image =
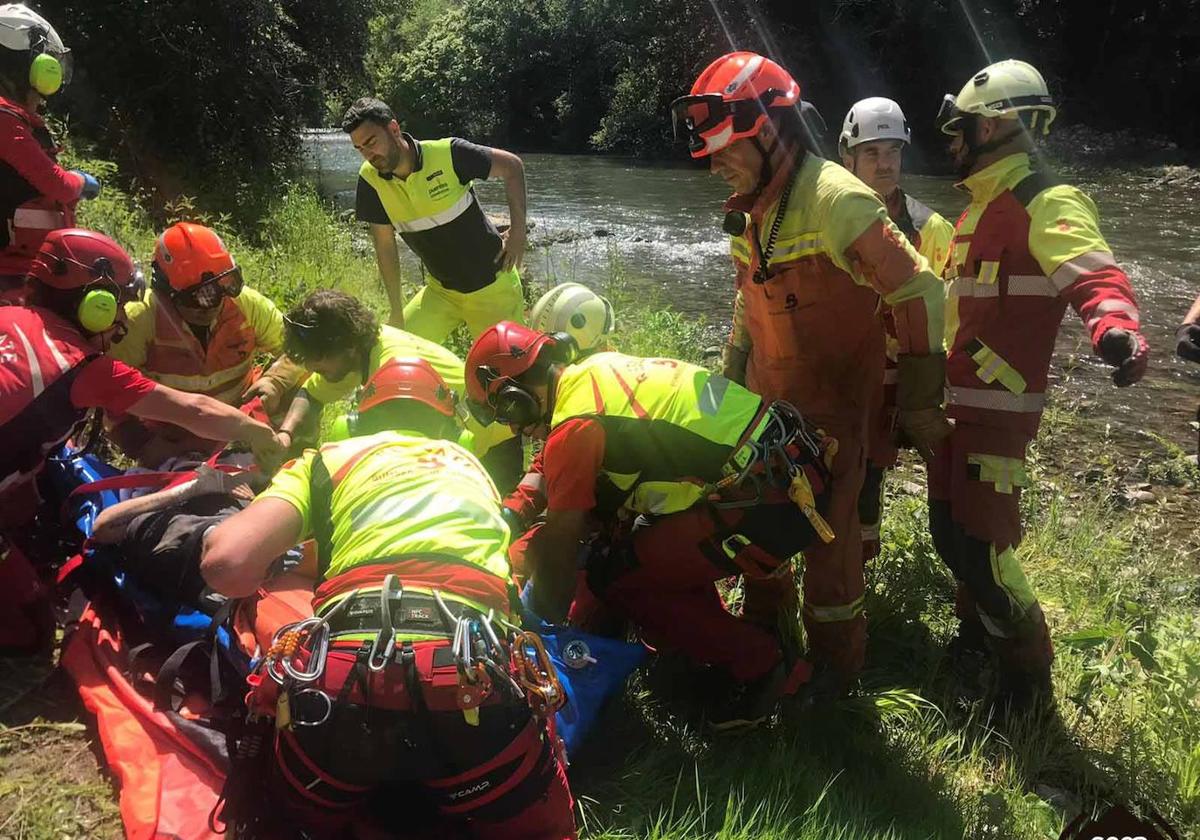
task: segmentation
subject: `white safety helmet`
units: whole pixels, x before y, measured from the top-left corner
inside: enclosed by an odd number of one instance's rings
[[[71,80],[73,61],[69,50],[64,44],[60,36],[47,20],[23,4],[9,3],[0,6],[0,45],[9,50],[28,54],[29,85],[42,96],[50,96]]]
[[[944,134],[955,135],[962,131],[961,122],[964,115],[973,115],[985,118],[1014,117],[1029,111],[1028,124],[1031,130],[1039,129],[1045,135],[1056,116],[1056,107],[1043,76],[1033,65],[1020,60],[1008,59],[988,65],[966,82],[956,97],[946,93],[937,118],[937,126]]]
[[[580,283],[569,282],[554,287],[540,298],[533,307],[530,319],[530,328],[545,333],[565,332],[572,336],[581,352],[587,352],[595,349],[604,337],[612,332],[615,326],[613,307],[607,299]]]
[[[844,153],[862,143],[880,140],[898,140],[905,144],[911,143],[911,132],[906,119],[898,103],[890,99],[882,97],[871,97],[856,102],[846,114],[839,140],[840,152]]]

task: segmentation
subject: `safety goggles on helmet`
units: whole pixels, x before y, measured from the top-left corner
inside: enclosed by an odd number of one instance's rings
[[[224,297],[237,297],[242,290],[244,283],[240,267],[236,265],[215,275],[205,272],[201,277],[201,282],[197,285],[181,291],[177,291],[172,294],[172,300],[177,304],[190,308],[209,309],[219,305]]]
[[[765,113],[769,103],[782,96],[787,96],[787,91],[770,88],[756,98],[727,101],[719,94],[704,94],[679,97],[670,104],[674,137],[679,138],[681,124],[685,130],[689,151],[694,153],[704,150],[709,143],[703,135],[715,129],[728,119],[732,120],[731,132],[735,134],[751,131],[756,121]]]
[[[964,116],[957,107],[957,101],[954,95],[948,93],[944,95],[935,123],[940,132],[953,136],[961,132],[961,121]]]

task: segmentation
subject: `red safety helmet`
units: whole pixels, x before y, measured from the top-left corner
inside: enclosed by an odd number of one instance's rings
[[[544,333],[510,321],[502,321],[482,333],[469,351],[466,361],[466,383],[469,405],[477,420],[484,424],[496,421],[525,425],[536,419],[536,399],[516,380],[539,363],[544,352],[554,352],[553,361],[569,363],[577,353],[573,339],[566,333]]]
[[[54,230],[47,234],[28,270],[28,278],[33,282],[64,293],[76,292],[54,308],[66,307],[60,314],[72,319],[88,333],[103,333],[115,324],[125,304],[140,297],[144,284],[141,273],[123,248],[106,235],[85,229],[68,228]]]
[[[360,390],[356,407],[358,413],[362,414],[378,406],[393,400],[404,399],[415,400],[448,417],[455,417],[455,396],[444,380],[427,360],[419,358],[402,358],[391,360],[379,367]]]
[[[752,52],[740,51],[727,54],[714,61],[699,75],[688,96],[678,98],[671,105],[673,127],[677,137],[682,123],[686,131],[689,150],[693,158],[703,158],[726,148],[736,140],[755,136],[769,116],[768,109],[797,107],[800,102],[800,86],[789,73],[773,60]]]
[[[241,271],[217,233],[208,227],[196,223],[180,222],[166,229],[157,239],[153,259],[153,280],[155,289],[165,293],[174,301],[199,308],[209,308],[218,304],[223,296],[237,297],[244,285]]]
[[[35,256],[27,273],[30,278],[51,288],[66,291],[83,288],[106,281],[120,289],[134,290],[140,279],[140,275],[132,259],[121,246],[109,237],[99,232],[76,228],[50,230]]]

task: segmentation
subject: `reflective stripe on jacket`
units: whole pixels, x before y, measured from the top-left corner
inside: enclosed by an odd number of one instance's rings
[[[109,355],[139,369],[156,382],[190,393],[206,394],[234,406],[252,380],[255,357],[259,352],[274,355],[282,352],[283,336],[282,316],[275,304],[253,289],[244,288],[236,298],[225,298],[217,320],[210,329],[207,343],[203,345],[172,305],[162,299],[151,289],[143,300],[126,307],[128,327],[127,335],[110,349]]]
[[[469,180],[464,184],[453,165],[452,138],[421,140],[405,135],[415,154],[414,169],[407,177],[385,177],[366,161],[359,169],[360,178],[376,193],[392,225],[437,281],[448,290],[464,293],[479,291],[495,282],[497,277],[496,258],[502,247],[502,241],[493,222],[484,214]]]
[[[971,203],[959,221],[947,273],[948,414],[966,421],[1036,433],[1045,401],[1049,366],[1062,317],[1068,304],[1074,306],[1086,323],[1094,348],[1109,327],[1138,330],[1138,309],[1128,278],[1116,263],[1100,231],[1094,203],[1075,187],[1057,183],[1032,168],[1028,154],[1013,154],[968,177],[960,186],[971,194]]]
[[[891,307],[896,322],[900,353],[920,355],[941,351],[943,285],[891,221],[877,195],[843,167],[806,154],[797,168],[781,153],[774,156],[775,178],[756,196],[735,196],[726,207],[748,212],[749,223],[743,235],[730,237],[745,336],[730,339],[735,346],[750,345],[747,384],[769,400],[786,399],[822,423],[834,417],[857,425],[882,377],[883,335],[877,312],[879,296]],[[764,278],[759,269],[779,210],[785,185],[791,180],[791,187]]]
[[[32,307],[0,306],[0,441],[0,490],[15,485],[40,469],[46,455],[68,437],[86,414],[71,402],[70,393],[75,377],[87,361],[97,355],[73,326],[48,310]]]
[[[468,563],[506,582],[510,573],[506,555],[510,533],[500,514],[500,497],[486,471],[472,455],[453,442],[386,432],[325,445],[320,450],[320,463],[328,475],[328,520],[321,513],[320,468],[313,468],[318,454],[312,449],[280,470],[262,496],[278,498],[290,503],[301,513],[303,537],[316,536],[321,544],[323,528],[332,547],[329,558],[320,558],[329,579],[353,569],[391,558],[429,556],[445,557],[447,562]]]
[[[698,366],[670,359],[642,358],[608,352],[598,353],[563,369],[557,385],[551,428],[575,417],[596,420],[605,431],[605,449],[601,465],[604,476],[626,508],[641,513],[665,514],[689,508],[703,496],[706,485],[721,478],[722,471],[762,410],[762,398],[727,379]]]

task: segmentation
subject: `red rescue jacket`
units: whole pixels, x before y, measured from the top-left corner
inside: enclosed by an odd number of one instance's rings
[[[1036,435],[1045,402],[1049,366],[1062,317],[1068,305],[1074,307],[1084,321],[1095,350],[1106,330],[1117,326],[1135,332],[1139,327],[1138,307],[1126,273],[1117,265],[1099,230],[1096,206],[1079,189],[1059,183],[1032,169],[1028,155],[1016,153],[968,177],[963,184],[973,199],[958,223],[946,278],[949,282],[946,317],[948,414],[959,420]]]
[[[66,440],[86,413],[73,404],[70,393],[75,378],[89,360],[98,355],[73,326],[48,310],[32,307],[0,306],[0,442],[0,492],[23,481],[39,470],[48,452]]]
[[[0,275],[24,276],[34,255],[49,231],[75,225],[75,208],[83,183],[82,177],[59,166],[56,161],[58,149],[41,115],[29,112],[16,102],[0,97]]]

